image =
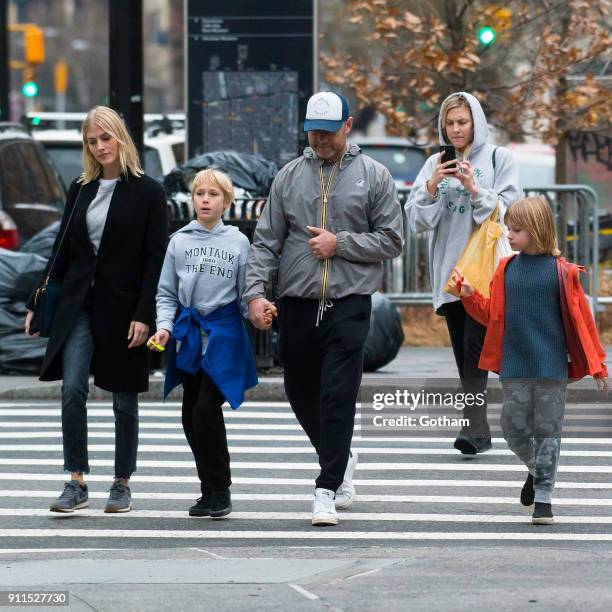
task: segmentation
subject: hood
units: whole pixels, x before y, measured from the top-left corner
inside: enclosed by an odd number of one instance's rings
[[[466,98],[470,106],[474,124],[474,135],[473,144],[470,155],[488,142],[489,130],[485,115],[480,103],[476,97],[466,92],[455,92],[446,98],[440,108],[442,108],[443,104],[452,96],[459,94]],[[438,118],[438,130],[440,145],[452,144],[445,141],[443,134],[441,122],[441,113]]]
[[[201,233],[207,235],[224,236],[230,236],[241,232],[236,226],[230,225],[225,225],[222,220],[211,230],[208,229],[203,226],[196,220],[193,220],[183,227],[176,231],[173,235],[181,233]]]

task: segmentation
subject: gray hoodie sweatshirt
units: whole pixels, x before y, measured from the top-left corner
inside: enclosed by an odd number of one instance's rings
[[[470,195],[456,178],[446,179],[440,183],[437,196],[432,198],[426,187],[426,182],[433,174],[437,158],[437,153],[429,158],[417,177],[405,206],[409,225],[414,232],[429,231],[429,277],[432,288],[434,310],[442,305],[459,299],[442,291],[472,232],[491,215],[499,200],[502,205],[501,218],[509,204],[523,196],[519,180],[518,170],[511,153],[508,149],[487,144],[489,130],[483,110],[478,100],[469,93],[459,92],[469,101],[474,123],[474,140],[468,158],[474,169],[475,181],[480,188],[475,200],[470,200]],[[439,118],[438,129],[441,144],[451,144],[445,142]],[[496,168],[493,172],[492,155],[495,148]]]
[[[186,307],[195,307],[201,315],[206,315],[218,308],[241,298],[244,288],[245,269],[249,246],[249,239],[234,226],[224,225],[221,220],[212,230],[205,229],[199,222],[194,220],[172,235],[165,257],[157,291],[157,328],[167,330],[172,333],[177,309],[179,303]],[[242,307],[243,315],[246,308]]]
[[[380,287],[383,271],[382,260],[397,257],[401,253],[403,240],[403,220],[394,182],[389,172],[384,166],[362,153],[357,145],[350,145],[340,163],[330,191],[327,229],[337,236],[336,255],[330,259],[329,280],[327,297],[334,299],[352,295],[370,295]],[[246,278],[245,303],[264,295],[270,272],[278,270],[278,289],[280,297],[286,296],[319,299],[321,291],[321,261],[315,258],[309,247],[309,241],[312,237],[305,226],[320,227],[321,193],[319,170],[323,163],[308,146],[301,157],[287,164],[279,171],[272,185],[268,199],[258,223],[249,255]]]

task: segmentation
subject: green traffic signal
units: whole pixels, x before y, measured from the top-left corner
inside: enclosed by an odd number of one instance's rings
[[[491,27],[487,26],[482,28],[478,31],[478,38],[480,42],[484,45],[489,45],[494,42],[495,38],[496,38],[496,34],[495,30]]]
[[[22,87],[22,92],[25,97],[35,97],[38,92],[38,87],[36,83],[31,81],[25,83]]]

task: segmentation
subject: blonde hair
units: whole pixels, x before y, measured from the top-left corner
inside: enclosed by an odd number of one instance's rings
[[[504,216],[504,221],[506,225],[510,224],[514,227],[524,229],[529,233],[534,249],[540,254],[548,254],[556,257],[560,255],[555,224],[551,208],[547,200],[542,196],[524,197],[510,205]]]
[[[462,155],[462,159],[467,159],[470,151],[473,145],[474,133],[474,119],[472,113],[471,107],[467,99],[462,94],[453,94],[444,101],[440,110],[440,122],[441,130],[444,141],[448,144],[450,140],[447,135],[446,130],[446,120],[449,111],[458,108],[467,108],[472,122],[472,139],[465,148]],[[457,155],[461,155],[458,151]]]
[[[198,187],[205,183],[213,185],[219,189],[223,194],[224,202],[227,207],[234,199],[234,189],[233,184],[230,178],[226,173],[216,169],[209,168],[200,171],[196,174],[193,180],[191,194],[193,199],[195,192]]]
[[[82,126],[83,152],[83,172],[79,181],[86,184],[98,178],[102,173],[102,166],[95,158],[91,152],[87,140],[87,132],[94,124],[115,139],[118,144],[118,154],[120,166],[120,173],[127,178],[128,172],[135,176],[140,176],[144,173],[140,164],[138,152],[123,120],[115,110],[105,106],[96,106],[88,112]]]

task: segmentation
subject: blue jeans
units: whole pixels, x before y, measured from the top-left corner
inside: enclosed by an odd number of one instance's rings
[[[82,309],[72,330],[69,335],[63,348],[62,358],[63,370],[62,401],[62,423],[64,462],[64,471],[71,472],[89,473],[87,441],[87,410],[86,405],[89,388],[89,374],[94,348],[94,341],[91,330],[89,313],[86,309]],[[113,393],[113,409],[115,417],[115,478],[129,478],[136,469],[136,460],[138,444],[138,393]]]

